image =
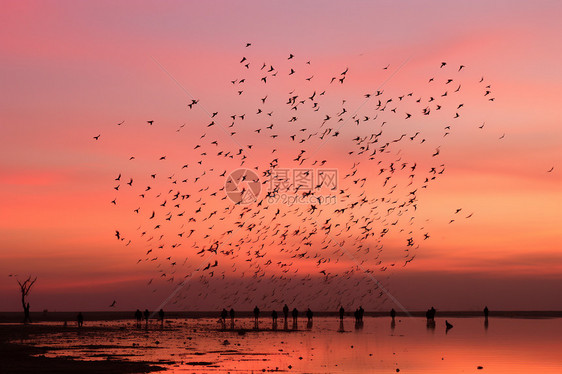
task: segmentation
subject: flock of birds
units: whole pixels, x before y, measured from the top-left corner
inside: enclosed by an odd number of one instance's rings
[[[425,189],[429,188],[446,172],[442,146],[460,126],[482,131],[484,124],[461,121],[469,99],[463,95],[464,86],[477,93],[482,103],[495,101],[491,87],[483,78],[469,80],[465,65],[439,63],[420,91],[386,92],[384,87],[358,95],[352,69],[344,67],[329,76],[313,70],[314,64],[289,53],[284,61],[266,62],[251,54],[252,46],[249,42],[242,57],[237,61],[239,74],[228,82],[230,101],[224,109],[209,110],[204,100],[189,96],[184,110],[191,117],[209,116],[204,124],[198,119],[170,130],[169,126],[149,118],[143,126],[155,131],[170,131],[192,150],[170,153],[170,144],[162,144],[162,154],[144,165],[133,153],[129,158],[132,167],[116,171],[112,186],[115,196],[110,205],[131,215],[128,224],[119,223],[114,236],[122,245],[140,253],[138,263],[155,265],[155,274],[147,283],[154,293],[160,288],[175,290],[170,302],[191,310],[216,301],[216,307],[274,307],[285,303],[334,310],[339,305],[365,305],[372,309],[380,308],[388,298],[386,287],[390,269],[406,266],[414,260],[420,245],[430,238],[426,217],[418,217]],[[251,170],[260,178],[248,180],[245,173],[228,183],[235,183],[241,197],[250,191],[249,185],[259,183],[262,192],[249,205],[227,195],[225,182],[232,171],[240,168]],[[297,170],[314,179],[311,186],[294,179],[280,180],[278,170]],[[337,185],[328,188],[317,179],[319,170],[337,170]],[[450,223],[471,217],[473,213],[461,208],[451,210]],[[286,196],[299,197],[299,203],[283,203]],[[380,74],[388,74],[391,70],[389,65],[379,68]],[[143,128],[136,124],[133,131],[142,132]],[[116,124],[122,128],[129,125],[124,121]],[[101,134],[94,137],[95,141],[103,140]]]

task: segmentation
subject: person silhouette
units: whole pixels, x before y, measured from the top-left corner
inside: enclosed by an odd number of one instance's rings
[[[483,311],[485,318],[487,319],[489,314],[489,310],[487,306],[486,305]]]
[[[235,312],[233,308],[231,308],[229,312],[230,317],[231,321],[231,329],[234,329],[234,322],[235,316]]]
[[[255,306],[254,311],[253,310],[255,320],[254,321],[254,327],[255,329],[259,329],[259,315],[260,311],[258,307],[259,306]]]
[[[221,327],[223,330],[226,329],[226,319],[228,315],[228,314],[227,310],[223,308],[220,315]]]
[[[83,326],[83,322],[84,320],[83,316],[81,312],[79,312],[77,316],[77,323],[78,327],[82,327]]]
[[[361,305],[358,310],[359,323],[360,321],[362,324],[363,320],[364,310]]]
[[[357,308],[354,313],[355,321],[355,329],[360,329],[363,327],[362,316],[361,308]]]
[[[390,317],[391,315],[392,320],[394,320],[396,315],[396,311],[392,308],[390,312]]]
[[[165,327],[164,326],[164,320],[165,314],[163,310],[164,309],[160,309],[158,313],[159,317],[159,319],[161,322],[161,328]]]
[[[294,330],[297,330],[298,328],[298,321],[297,323],[298,315],[298,311],[295,307],[292,311],[293,327]]]
[[[342,305],[339,310],[339,314],[340,320],[342,320],[343,322],[344,316],[345,311]]]
[[[434,320],[435,310],[432,306],[432,308],[427,310],[426,312],[427,326],[428,329],[435,329],[435,322]]]
[[[306,312],[307,322],[307,329],[311,329],[313,325],[313,313],[309,307]]]
[[[136,323],[137,328],[141,327],[142,319],[142,311],[141,313],[140,309],[137,309],[135,313]]]
[[[149,313],[148,309],[144,309],[146,310],[143,313],[143,314],[145,321],[145,327],[148,328],[148,323],[150,315],[150,311]]]
[[[288,322],[289,308],[286,303],[283,308],[284,322],[284,329],[287,330],[288,328]]]
[[[271,314],[272,318],[272,329],[275,330],[277,329],[277,323],[278,315],[276,311],[274,309]]]

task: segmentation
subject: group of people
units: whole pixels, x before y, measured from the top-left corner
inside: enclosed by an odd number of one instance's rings
[[[143,312],[138,308],[134,314],[136,321],[136,327],[140,328],[142,325],[142,320],[144,319],[146,323],[145,325],[147,328],[151,313],[147,309]],[[84,323],[84,318],[83,313],[79,312],[76,317],[77,326],[82,327]],[[163,310],[164,309],[160,309],[158,313],[158,319],[161,323],[162,328],[163,327],[165,314]],[[66,327],[66,321],[65,324]]]
[[[231,307],[230,311],[223,309],[220,314],[220,321],[222,329],[226,329],[226,320],[230,315],[230,328],[234,329],[235,312]],[[294,330],[298,329],[298,322],[299,312],[297,308],[295,308],[291,311],[292,321],[292,327]],[[257,305],[253,310],[254,320],[254,329],[259,329],[259,319],[261,311]],[[283,315],[284,319],[284,328],[288,330],[289,308],[286,303],[282,310]],[[307,328],[312,328],[313,313],[309,307],[305,313],[307,320]],[[272,329],[277,329],[278,319],[278,313],[275,309],[271,312],[272,324]]]
[[[226,322],[228,317],[230,317],[230,328],[234,330],[235,312],[232,307],[229,312],[224,308],[220,314],[220,321],[222,329],[226,329]],[[142,320],[145,319],[145,325],[147,328],[151,313],[147,309],[143,312],[138,308],[135,313],[136,325],[139,329],[142,325]],[[426,318],[428,327],[435,327],[435,319],[436,309],[432,307],[426,311]],[[354,314],[356,327],[363,324],[364,309],[361,306],[354,311]],[[299,311],[295,307],[291,312],[294,331],[298,329],[298,323]],[[253,311],[254,317],[254,329],[259,329],[259,323],[260,309],[256,305]],[[285,304],[282,310],[284,318],[284,328],[288,329],[289,306]],[[307,329],[312,328],[313,313],[309,307],[305,313],[307,320]],[[272,329],[277,329],[278,314],[276,310],[271,311],[272,325]],[[76,318],[78,327],[82,327],[84,322],[83,314],[79,312]],[[158,318],[163,328],[165,314],[162,308],[158,313]],[[341,305],[339,312],[340,324],[343,324],[345,309]],[[391,309],[390,314],[393,326],[395,323],[396,311]],[[487,305],[483,311],[485,318],[485,322],[487,325],[489,312]],[[448,329],[452,327],[446,320]]]
[[[144,312],[139,311],[141,309],[137,309],[135,313],[136,324],[137,328],[141,328],[143,318],[145,321],[145,326],[148,327],[148,324],[150,317],[151,314],[147,308]],[[162,328],[164,324],[164,322],[165,314],[162,308],[158,312],[158,319],[161,323]]]

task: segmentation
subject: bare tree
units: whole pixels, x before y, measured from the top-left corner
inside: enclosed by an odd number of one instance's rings
[[[38,278],[36,277],[32,280],[30,275],[23,283],[18,280],[17,281],[20,287],[21,297],[22,306],[24,310],[24,319],[23,324],[32,323],[30,316],[30,305],[26,299],[32,287]]]

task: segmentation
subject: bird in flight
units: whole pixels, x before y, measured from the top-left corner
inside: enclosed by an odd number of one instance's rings
[[[222,290],[208,282],[212,277],[226,279],[230,271],[272,285],[282,285],[296,273],[303,274],[302,286],[320,275],[333,294],[331,305],[353,288],[352,296],[359,300],[363,287],[336,287],[338,282],[352,279],[353,269],[332,270],[345,248],[367,257],[363,266],[370,272],[381,272],[395,265],[381,260],[386,233],[406,234],[404,267],[416,258],[414,251],[431,236],[415,212],[421,204],[417,191],[430,187],[445,171],[445,153],[437,157],[445,141],[452,137],[457,126],[448,125],[453,114],[461,120],[471,103],[459,86],[467,87],[470,71],[453,64],[442,72],[449,76],[435,75],[420,90],[388,93],[383,90],[354,92],[351,88],[341,93],[340,85],[356,79],[353,68],[343,67],[325,74],[314,74],[308,61],[300,61],[292,54],[281,54],[279,71],[271,65],[277,62],[261,59],[256,64],[241,56],[233,60],[237,74],[224,80],[233,105],[218,112],[202,108],[191,98],[183,108],[191,115],[201,109],[212,119],[201,124],[198,117],[178,136],[187,135],[197,143],[188,143],[185,159],[176,160],[174,149],[150,147],[155,151],[142,176],[143,152],[128,149],[127,154],[140,155],[133,170],[121,169],[124,182],[112,203],[131,214],[139,222],[137,232],[115,230],[116,238],[131,249],[140,248],[138,263],[156,263],[160,278],[175,284],[197,268],[203,287],[198,294],[202,299],[216,291],[233,296],[232,303],[251,303],[256,296],[252,289],[240,289],[227,285]],[[287,161],[300,169],[335,166],[329,164],[340,156],[354,162],[337,176],[338,186],[324,187],[314,169],[314,182],[305,187],[293,181],[274,186],[268,178]],[[332,159],[313,155],[315,143],[337,137],[339,149]],[[415,122],[421,112],[451,136],[443,139]],[[269,202],[288,192],[307,199],[306,203],[273,205]],[[221,140],[214,131],[222,127],[221,116],[228,120],[226,134],[238,139],[235,146]],[[358,110],[349,107],[354,100],[353,94],[378,102]],[[316,197],[326,187],[337,200],[336,204],[325,204]],[[255,196],[254,203],[245,205],[232,199],[233,188],[238,197]],[[283,299],[283,286],[273,296],[264,296],[262,303],[274,305],[273,298]],[[239,168],[254,172],[257,177],[246,174],[237,178],[228,173]],[[418,152],[402,152],[418,146],[424,153],[423,163],[417,160]],[[161,130],[163,124],[140,130],[149,133]],[[261,194],[252,190],[251,184],[262,186]],[[310,261],[311,269],[299,266],[301,261]],[[252,43],[240,43],[239,48],[245,51]],[[224,258],[224,262],[214,258],[202,260],[206,255]],[[371,177],[371,170],[380,171],[380,177]],[[453,216],[460,222],[460,208]],[[296,154],[284,155],[282,149]],[[176,254],[186,257],[178,261]],[[343,126],[348,121],[355,126]],[[255,151],[260,157],[250,156]],[[159,159],[167,163],[152,162]],[[146,179],[154,183],[143,184]]]

